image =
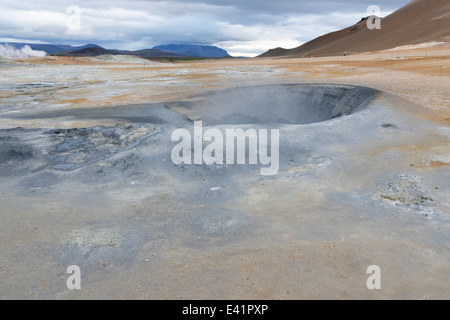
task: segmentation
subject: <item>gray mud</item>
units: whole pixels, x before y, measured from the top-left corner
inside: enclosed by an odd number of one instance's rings
[[[117,119],[117,125],[67,129],[53,128],[15,128],[0,130],[0,206],[2,221],[0,228],[0,295],[3,299],[24,298],[197,298],[201,299],[262,298],[450,298],[450,172],[447,166],[432,168],[427,164],[446,155],[439,146],[448,142],[447,128],[402,111],[399,106],[411,103],[368,88],[326,85],[278,85],[230,89],[178,102],[78,110],[8,114],[1,116],[27,119],[65,117],[88,119]],[[185,128],[192,132],[194,120],[202,120],[205,128],[280,129],[280,169],[276,176],[260,176],[260,165],[174,165],[171,160],[171,133],[178,128]],[[380,265],[383,275],[383,290],[374,293],[365,287],[367,266]],[[82,291],[67,291],[65,269],[72,264],[80,266],[82,273]],[[414,152],[419,146],[423,148],[422,157]]]
[[[180,105],[176,110],[180,112],[189,114],[190,110],[195,116],[195,120],[202,120],[207,125],[248,124],[264,124],[268,123],[283,124],[306,124],[324,121],[355,113],[366,108],[369,103],[373,101],[378,91],[371,88],[350,86],[316,85],[268,85],[253,87],[239,87],[220,91],[193,102]]]

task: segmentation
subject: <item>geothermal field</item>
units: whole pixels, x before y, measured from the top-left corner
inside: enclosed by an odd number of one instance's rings
[[[450,200],[449,108],[450,46],[432,44],[427,47],[420,46],[340,57],[279,59],[273,58],[159,62],[133,57],[51,57],[5,60],[0,65],[0,177],[0,206],[2,221],[0,228],[0,298],[51,299],[55,298],[172,299],[367,299],[390,298],[409,299],[450,299]],[[172,161],[173,132],[179,128],[192,133],[201,120],[202,130],[216,129],[225,134],[227,129],[279,130],[279,164],[275,175],[261,175],[264,164],[177,164]],[[67,266],[78,265],[82,273],[82,290],[66,290]],[[381,270],[381,290],[367,290],[368,267],[376,264]],[[211,143],[200,137],[200,149]]]
[[[212,305],[226,301],[253,308],[269,307],[269,300],[450,299],[450,4],[448,0],[378,0],[378,6],[364,1],[243,1],[201,0],[143,1],[136,0],[56,2],[6,1],[0,7],[0,300],[91,300],[95,299],[158,300],[148,314],[185,315],[215,316]],[[187,306],[163,305],[160,300],[181,300]],[[268,312],[280,319],[280,304]]]

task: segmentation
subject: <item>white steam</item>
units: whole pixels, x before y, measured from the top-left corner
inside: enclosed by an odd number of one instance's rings
[[[7,44],[5,45],[0,44],[0,57],[11,58],[17,58],[38,57],[43,57],[47,55],[46,52],[42,51],[36,50],[31,49],[30,46],[26,45],[20,49],[17,49],[12,46]]]

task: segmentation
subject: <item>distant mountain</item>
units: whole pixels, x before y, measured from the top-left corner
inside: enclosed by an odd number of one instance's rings
[[[75,56],[79,57],[88,56],[98,56],[107,54],[114,55],[133,55],[145,58],[185,58],[189,57],[212,58],[230,57],[228,53],[224,50],[216,47],[210,46],[182,45],[172,45],[158,46],[151,49],[146,49],[134,51],[124,50],[113,50],[107,49],[95,44],[87,44],[82,46],[78,46],[45,44],[13,43],[0,43],[1,44],[6,44],[20,50],[26,45],[30,46],[31,49],[35,50],[44,51],[51,55],[66,56]],[[164,50],[161,48],[166,48],[169,50]]]
[[[367,19],[363,18],[360,22],[350,27],[324,35],[293,49],[275,48],[259,56],[262,57],[279,57],[283,56],[300,57],[341,55],[345,52],[350,53],[357,53],[383,50],[406,45],[412,45],[427,42],[437,41],[450,42],[450,4],[449,0],[414,0],[385,18],[381,22],[381,29],[368,30],[367,25]]]
[[[101,47],[88,47],[80,49],[65,51],[52,54],[52,55],[63,56],[73,56],[80,57],[87,56],[85,57],[94,56],[98,56],[108,54],[114,55],[119,54],[117,51],[113,50],[108,50]]]
[[[62,52],[67,51],[73,51],[93,47],[101,48],[101,47],[95,44],[89,44],[81,46],[60,45],[46,44],[41,44],[19,43],[12,43],[2,42],[0,44],[4,45],[8,45],[15,48],[20,50],[21,49],[26,45],[28,45],[31,49],[36,50],[47,52],[49,54],[53,54]]]
[[[104,55],[132,55],[144,58],[181,58],[186,57],[179,55],[154,49],[145,49],[136,51],[120,50],[111,50],[105,49],[101,47],[88,47],[83,49],[66,51],[52,54],[52,55],[61,56],[88,57]]]
[[[132,55],[138,56],[144,58],[180,58],[187,57],[182,55],[176,54],[169,52],[164,51],[155,49],[142,49],[144,50],[131,51],[121,50],[116,50],[117,54]]]
[[[153,49],[161,50],[167,52],[180,55],[193,57],[212,58],[217,58],[230,57],[227,51],[224,50],[215,46],[188,45],[182,44],[170,44],[166,45],[162,45],[153,47]]]

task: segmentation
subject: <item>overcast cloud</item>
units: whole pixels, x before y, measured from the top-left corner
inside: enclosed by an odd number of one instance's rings
[[[223,48],[235,56],[254,56],[275,47],[292,48],[323,34],[352,25],[365,16],[369,5],[378,5],[381,9],[381,16],[386,16],[409,2],[409,0],[382,0],[314,1],[292,0],[271,1],[259,0],[178,0],[174,1],[152,0],[81,1],[51,0],[28,1],[0,0],[0,41],[31,42],[80,45],[88,43],[95,43],[108,48],[127,49],[137,49],[150,48],[156,45],[174,43],[215,45]]]

